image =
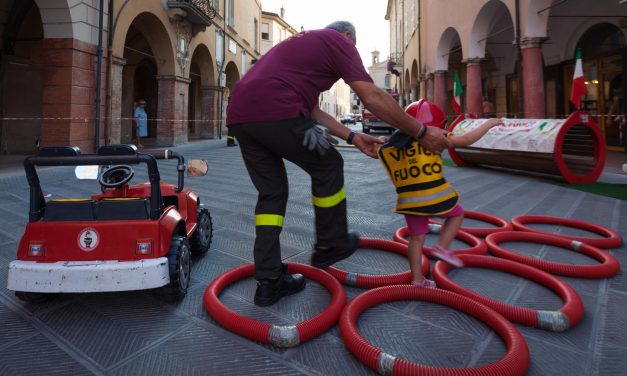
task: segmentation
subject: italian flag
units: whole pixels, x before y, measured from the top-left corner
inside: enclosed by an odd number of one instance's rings
[[[585,80],[583,72],[582,61],[582,53],[581,48],[578,48],[576,54],[576,60],[575,69],[574,73],[573,78],[572,88],[570,101],[579,109],[581,102],[581,96],[587,95],[587,88],[585,84]]]
[[[461,96],[463,92],[463,88],[461,82],[458,71],[455,71],[454,89],[453,92],[454,97],[452,101],[452,105],[455,112],[455,114],[459,114],[461,111]]]

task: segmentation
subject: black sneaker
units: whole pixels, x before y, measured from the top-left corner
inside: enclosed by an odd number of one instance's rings
[[[359,241],[359,236],[355,233],[348,233],[348,239],[345,245],[325,248],[316,246],[313,254],[311,258],[311,265],[315,267],[323,269],[328,267],[337,262],[349,257],[358,249]]]
[[[286,269],[284,265],[284,273],[277,279],[263,279],[257,282],[257,287],[254,299],[255,305],[264,307],[272,305],[278,301],[282,297],[299,292],[305,288],[306,282],[302,274],[289,274],[285,273]]]

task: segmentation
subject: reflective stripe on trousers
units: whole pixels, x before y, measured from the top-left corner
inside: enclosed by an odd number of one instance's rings
[[[314,206],[322,208],[329,208],[337,205],[346,198],[344,187],[342,187],[338,192],[330,196],[324,197],[320,197],[312,196],[312,201]]]
[[[256,226],[272,226],[283,227],[284,217],[285,216],[273,214],[257,214],[256,217]]]

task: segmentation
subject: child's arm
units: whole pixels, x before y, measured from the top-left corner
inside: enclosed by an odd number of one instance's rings
[[[478,127],[462,135],[458,135],[450,136],[449,139],[455,147],[461,147],[468,146],[474,143],[478,140],[493,127],[503,124],[502,120],[494,118],[486,121]]]

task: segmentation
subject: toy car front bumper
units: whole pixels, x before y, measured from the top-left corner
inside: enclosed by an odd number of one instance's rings
[[[164,286],[170,282],[167,257],[122,262],[114,261],[96,261],[41,263],[30,261],[15,260],[9,264],[7,289],[15,291],[53,293],[72,293],[140,290]]]

